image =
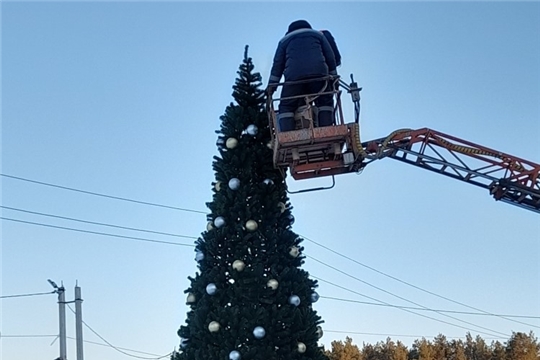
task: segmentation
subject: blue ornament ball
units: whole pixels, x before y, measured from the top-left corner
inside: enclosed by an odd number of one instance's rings
[[[198,262],[202,261],[203,260],[205,256],[203,255],[205,254],[200,251],[197,251],[195,256],[195,260]]]
[[[206,291],[208,295],[214,295],[217,291],[217,286],[213,283],[209,283],[206,287]]]
[[[253,333],[256,339],[262,339],[265,335],[265,329],[263,327],[259,326],[258,326],[254,328]]]
[[[314,303],[318,301],[320,296],[319,295],[317,292],[313,292],[311,295],[311,301]]]
[[[240,180],[237,178],[232,178],[231,180],[230,178],[228,185],[231,190],[235,190],[239,189],[240,185]]]
[[[291,225],[294,224],[295,220],[294,216],[291,214],[288,215],[289,222],[290,220]]]
[[[241,356],[239,352],[235,350],[234,350],[230,352],[229,357],[230,360],[240,360],[241,358]]]
[[[258,130],[257,126],[253,124],[252,124],[247,127],[247,133],[252,136],[255,136],[257,134]]]
[[[220,228],[225,225],[225,219],[222,217],[221,216],[217,217],[214,221],[214,225],[218,228]]]
[[[296,295],[293,295],[289,297],[289,302],[290,304],[295,306],[299,306],[301,301],[300,302],[300,298]]]

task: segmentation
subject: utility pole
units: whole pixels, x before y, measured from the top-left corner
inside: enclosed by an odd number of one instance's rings
[[[55,290],[58,295],[59,313],[59,336],[60,352],[60,356],[59,360],[67,360],[67,355],[66,332],[66,323],[65,304],[66,306],[65,297],[65,289],[62,284],[60,287],[52,280],[48,279],[48,281]]]
[[[77,360],[84,360],[83,349],[83,339],[82,306],[81,289],[77,284],[75,287],[75,306],[76,314],[75,312],[76,320],[76,340]]]

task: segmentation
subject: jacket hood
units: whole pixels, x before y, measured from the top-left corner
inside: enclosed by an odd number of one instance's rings
[[[312,29],[311,25],[305,20],[298,20],[291,23],[288,28],[287,34],[293,31],[300,29]]]

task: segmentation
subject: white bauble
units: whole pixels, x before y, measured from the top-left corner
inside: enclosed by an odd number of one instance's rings
[[[207,231],[210,231],[214,229],[213,224],[213,223],[209,221],[207,224],[207,228],[206,226]]]
[[[240,260],[235,260],[232,265],[233,269],[240,272],[244,270],[245,266],[245,265],[244,261]]]
[[[225,225],[225,219],[222,217],[221,216],[217,217],[214,221],[214,225],[218,228],[220,228]]]
[[[239,189],[240,185],[240,180],[237,178],[231,178],[229,181],[228,185],[231,190],[235,190]]]
[[[318,301],[320,296],[319,295],[317,292],[313,292],[311,295],[311,301],[314,303]]]
[[[252,220],[248,220],[246,223],[246,229],[248,229],[250,231],[256,231],[258,228],[258,223],[256,221]]]
[[[221,181],[217,181],[216,183],[215,181],[214,187],[216,191],[220,191],[221,189]]]
[[[254,328],[253,333],[256,339],[262,339],[265,335],[266,333],[264,328],[260,326],[258,326]]]
[[[195,303],[196,299],[196,297],[193,293],[189,293],[186,300],[186,304],[190,304]]]
[[[220,326],[219,322],[215,321],[211,321],[208,326],[208,330],[211,332],[215,332],[219,331],[220,327]]]
[[[211,283],[206,286],[206,291],[208,295],[214,295],[217,291],[217,286],[213,283]]]
[[[188,343],[188,339],[182,338],[181,339],[180,344],[180,348],[183,349],[185,349],[187,347]]]
[[[265,179],[264,182],[264,184],[268,185],[272,185],[274,184],[273,180],[269,179]]]
[[[278,205],[279,209],[280,207],[280,212],[282,213],[286,211],[286,206],[283,202],[279,202]]]
[[[198,262],[202,261],[203,260],[205,256],[203,255],[205,254],[200,251],[197,251],[195,256],[195,260]]]
[[[297,347],[298,352],[301,353],[305,353],[306,349],[307,349],[305,344],[301,342],[298,342]]]
[[[301,301],[300,302],[300,298],[296,295],[291,295],[289,298],[289,302],[290,304],[295,306],[299,306]]]
[[[229,357],[230,360],[240,360],[241,358],[241,356],[239,352],[235,350],[234,350],[230,352]]]
[[[300,252],[299,248],[295,246],[294,246],[290,248],[289,252],[290,256],[294,257],[294,258],[298,257],[298,256]]]
[[[229,137],[226,142],[226,146],[228,149],[232,149],[236,147],[238,144],[238,140],[236,138],[232,137]]]
[[[273,149],[273,142],[271,141],[270,140],[267,144],[267,146],[269,149]]]
[[[279,284],[277,280],[275,279],[269,279],[267,283],[267,287],[272,288],[270,289],[275,290],[277,289]]]
[[[257,126],[253,124],[252,124],[248,126],[246,131],[249,135],[254,136],[257,134],[258,130]]]

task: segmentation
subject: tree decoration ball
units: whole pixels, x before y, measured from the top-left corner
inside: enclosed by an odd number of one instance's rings
[[[214,225],[218,228],[220,228],[225,225],[225,219],[222,217],[221,216],[217,217],[214,221]]]
[[[311,301],[314,303],[318,301],[320,296],[319,295],[317,292],[313,292],[311,295]]]
[[[256,326],[253,331],[253,335],[254,335],[256,339],[262,339],[265,335],[266,333],[264,328],[260,326]]]
[[[267,287],[271,288],[272,290],[276,290],[278,288],[279,284],[277,280],[275,279],[269,279],[267,283]]]
[[[298,342],[297,347],[298,352],[301,353],[305,353],[306,349],[307,349],[305,344],[301,342]]]
[[[272,141],[270,141],[267,143],[267,147],[270,149],[273,149],[273,145]]]
[[[189,293],[186,300],[186,304],[190,304],[195,303],[196,299],[196,297],[193,293]]]
[[[249,135],[254,136],[257,134],[258,130],[257,126],[253,124],[252,124],[248,126],[246,131]]]
[[[217,142],[216,140],[216,145],[218,148],[222,148],[225,143],[225,141],[222,137],[218,137]]]
[[[317,326],[316,334],[318,338],[318,339],[322,338],[323,334],[323,331],[321,326]]]
[[[256,221],[252,220],[248,220],[246,223],[246,229],[248,229],[250,231],[256,231],[258,228],[258,223]]]
[[[235,350],[234,350],[229,353],[229,360],[240,360],[241,358],[241,356],[239,352]]]
[[[296,295],[291,295],[289,298],[289,302],[290,304],[295,306],[299,306],[301,301],[300,302],[300,298]]]
[[[240,272],[244,270],[245,266],[245,265],[244,261],[240,260],[235,260],[232,265],[233,269]]]
[[[217,286],[213,283],[211,283],[206,286],[206,291],[208,295],[214,295],[217,291]]]
[[[289,251],[290,256],[294,257],[295,258],[299,256],[300,251],[298,247],[294,246],[292,246]]]
[[[273,180],[272,180],[268,178],[264,180],[264,184],[266,185],[270,185],[269,186],[274,184]]]
[[[197,251],[195,256],[195,260],[198,262],[199,262],[203,260],[205,256],[203,252],[199,251]]]
[[[210,222],[208,222],[206,227],[207,231],[210,231],[214,229],[213,224],[213,223],[209,221]]]
[[[238,144],[238,140],[236,138],[232,137],[231,137],[227,139],[226,144],[225,144],[228,149],[234,149]]]
[[[215,181],[214,187],[216,191],[220,191],[221,189],[221,181],[217,181],[216,183]]]
[[[278,205],[279,209],[280,207],[280,212],[282,213],[286,211],[286,206],[283,202],[279,202]]]
[[[289,214],[288,217],[287,217],[290,222],[291,225],[294,224],[295,220],[294,216],[291,214]]]
[[[208,330],[211,332],[215,332],[219,331],[220,327],[220,326],[219,322],[215,321],[211,321],[208,326]]]
[[[228,185],[231,190],[238,190],[240,186],[240,180],[237,178],[231,178],[229,181]]]

